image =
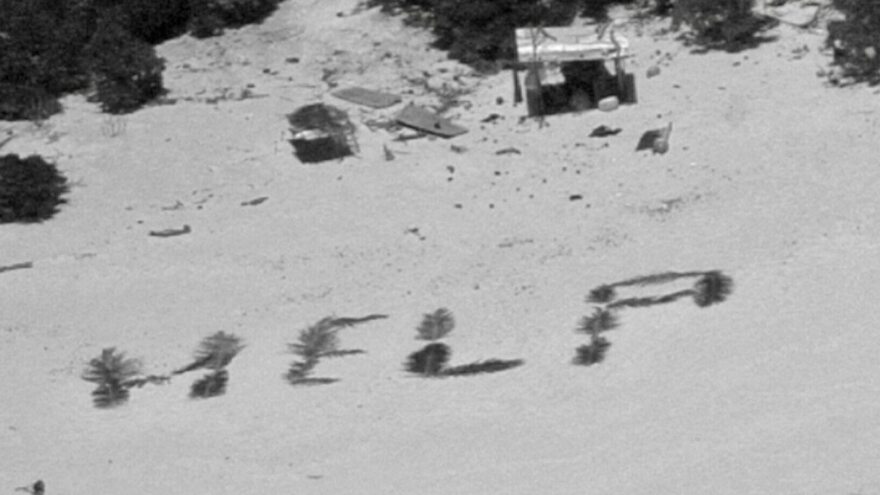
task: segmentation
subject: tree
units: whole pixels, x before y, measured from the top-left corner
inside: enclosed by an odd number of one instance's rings
[[[852,77],[856,80],[867,81],[875,84],[880,82],[880,2],[873,0],[833,0],[833,6],[845,15],[843,20],[829,22],[826,45],[834,50],[834,64],[838,65],[846,76]]]

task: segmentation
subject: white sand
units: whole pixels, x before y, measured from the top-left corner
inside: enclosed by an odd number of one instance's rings
[[[780,39],[740,53],[691,54],[668,35],[653,35],[664,24],[625,28],[635,49],[640,103],[610,113],[592,112],[517,123],[525,107],[513,107],[510,73],[481,79],[426,45],[427,37],[373,11],[351,13],[356,0],[287,0],[270,20],[210,40],[179,39],[160,46],[174,105],[151,107],[125,117],[124,133],[109,136],[114,121],[76,95],[65,100],[67,111],[43,125],[9,124],[18,134],[2,151],[53,157],[75,185],[59,215],[44,224],[0,226],[0,266],[32,260],[33,268],[0,273],[0,493],[43,478],[49,494],[485,494],[868,495],[880,493],[880,390],[877,328],[880,294],[878,209],[880,114],[874,87],[828,88],[814,73],[829,61],[820,51],[825,36],[784,26],[771,31]],[[737,283],[729,302],[701,310],[687,300],[659,307],[624,311],[605,363],[584,369],[568,363],[584,337],[572,331],[579,317],[591,311],[583,296],[599,284],[660,271],[721,269]],[[240,334],[249,345],[230,365],[229,391],[220,398],[193,402],[186,397],[193,375],[133,392],[129,403],[112,411],[92,408],[89,383],[78,378],[86,362],[111,345],[143,359],[149,372],[164,373],[186,363],[200,338],[220,330]],[[449,115],[471,132],[453,140],[391,141],[395,135],[363,125],[400,109],[372,110],[333,98],[321,78],[403,94],[405,101],[433,103],[432,96],[406,78],[420,77],[430,70],[430,83],[471,90]],[[286,113],[319,100],[344,108],[358,125],[359,156],[338,162],[300,165],[284,137]],[[405,356],[421,347],[414,330],[422,314],[442,306],[452,309],[459,323],[448,339],[454,365],[488,358],[525,359],[525,366],[502,373],[442,380],[413,378],[401,369]],[[360,316],[371,312],[392,316],[342,332],[342,346],[367,353],[319,363],[317,375],[341,379],[333,385],[295,388],[280,379],[292,357],[283,351],[299,330],[327,315]],[[674,121],[670,152],[661,156],[633,152],[641,132]],[[674,55],[653,79],[643,77],[657,51]],[[211,97],[240,95],[249,83],[260,98],[206,103]],[[156,239],[149,231],[192,226],[189,235]],[[624,129],[605,140],[586,137],[601,124]],[[492,112],[504,116],[494,124],[479,123]],[[240,204],[265,195],[269,200],[255,207]],[[513,145],[522,155],[495,155]],[[383,144],[397,155],[385,162]]]

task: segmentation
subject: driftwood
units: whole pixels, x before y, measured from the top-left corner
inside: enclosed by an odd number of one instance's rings
[[[260,204],[264,202],[270,198],[267,197],[261,197],[251,200],[242,202],[240,206],[255,206]]]
[[[187,234],[191,232],[189,225],[185,225],[180,229],[166,229],[159,231],[150,231],[149,234],[150,236],[161,237],[169,237]]]

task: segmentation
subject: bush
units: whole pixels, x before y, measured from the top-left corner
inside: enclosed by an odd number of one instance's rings
[[[260,22],[274,12],[281,0],[190,0],[191,10],[189,29],[193,36],[202,38],[222,33],[224,27],[239,27],[247,24]]]
[[[487,61],[510,60],[515,59],[514,29],[518,27],[568,25],[587,4],[604,3],[599,0],[587,1],[579,0],[369,0],[369,6],[381,6],[384,11],[391,13],[403,13],[409,21],[430,27],[435,37],[435,47],[449,51],[450,57],[472,65],[483,66]]]
[[[432,313],[425,314],[421,323],[417,328],[417,339],[434,341],[444,337],[455,328],[455,320],[453,315],[447,308],[440,308]]]
[[[60,197],[68,191],[67,180],[57,170],[54,164],[48,163],[35,154],[22,160],[18,155],[12,154],[0,157],[0,223],[23,222],[38,222],[51,218],[57,211],[58,205],[67,202]]]
[[[0,83],[0,120],[25,120],[38,121],[43,120],[61,111],[61,106],[57,98],[40,88]]]
[[[749,41],[761,26],[752,14],[753,0],[676,0],[673,10],[673,29],[679,29],[682,24],[687,24],[693,32],[695,43],[703,45],[723,44],[728,47]]]
[[[82,8],[78,2],[72,0],[64,3],[48,0],[0,0],[0,64],[0,83],[6,87],[0,92],[0,120],[45,118],[61,109],[54,98],[64,92],[83,88],[87,80],[79,53],[90,35],[88,24],[89,19],[88,10]]]
[[[0,12],[4,12],[0,19],[0,49],[0,82],[44,89],[77,85],[68,80],[69,72],[76,72],[78,57],[68,57],[71,46],[77,44],[64,37],[70,34],[65,27],[65,9],[58,7],[48,0],[0,0]]]
[[[159,43],[180,35],[185,32],[191,15],[190,6],[190,0],[123,0],[119,5],[120,13],[124,19],[124,25],[127,31],[137,38],[151,44]]]
[[[833,6],[845,15],[845,19],[829,22],[828,26],[827,47],[834,49],[834,63],[842,68],[844,75],[860,80],[876,83],[880,82],[880,3],[873,0],[833,0]]]
[[[115,114],[131,112],[163,93],[162,76],[164,61],[157,56],[153,47],[146,42],[136,38],[123,27],[121,18],[117,15],[107,15],[99,21],[97,31],[85,51],[97,90],[97,99],[104,111]]]

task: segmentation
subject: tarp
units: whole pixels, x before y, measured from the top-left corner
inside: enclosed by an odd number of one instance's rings
[[[397,122],[403,125],[428,133],[434,134],[446,138],[450,138],[467,132],[466,128],[456,125],[425,108],[410,104],[403,109],[396,117]]]
[[[564,27],[520,28],[516,29],[516,39],[518,59],[521,62],[539,61],[543,62],[586,61],[593,60],[597,61],[630,56],[629,43],[626,38],[615,33],[612,26],[605,30],[601,37],[594,25],[587,27]]]

